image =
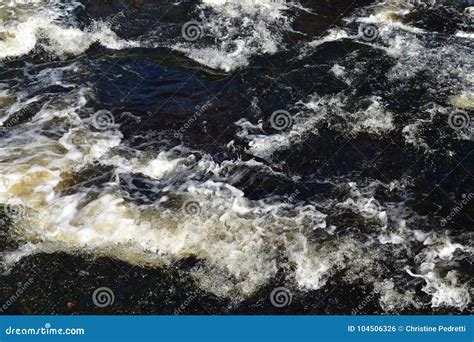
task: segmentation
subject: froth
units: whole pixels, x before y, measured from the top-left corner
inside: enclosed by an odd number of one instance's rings
[[[235,0],[204,0],[199,8],[201,29],[204,35],[210,35],[216,43],[209,46],[199,42],[184,43],[174,44],[173,49],[183,52],[189,57],[204,65],[229,72],[235,69],[248,65],[250,58],[258,54],[274,54],[279,50],[281,43],[281,31],[290,29],[291,20],[282,13],[283,9],[287,8],[288,4],[276,1],[254,0],[239,1]]]
[[[0,31],[0,59],[24,55],[32,51],[35,47],[40,46],[53,55],[61,56],[69,54],[75,55],[85,52],[95,41],[110,49],[120,49],[138,46],[138,43],[120,39],[105,22],[95,22],[83,30],[79,29],[74,22],[64,23],[62,17],[68,17],[69,12],[79,4],[71,1],[63,10],[54,3],[47,4],[31,2],[28,7],[21,7],[12,9],[12,18],[6,18],[3,26]]]

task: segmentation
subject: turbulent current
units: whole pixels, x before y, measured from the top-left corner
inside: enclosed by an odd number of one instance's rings
[[[274,314],[473,313],[474,146],[474,3],[470,1],[344,1],[203,0],[199,1],[80,1],[0,0],[0,298],[4,313],[270,313]],[[106,309],[96,303],[93,292],[105,287],[112,299]]]

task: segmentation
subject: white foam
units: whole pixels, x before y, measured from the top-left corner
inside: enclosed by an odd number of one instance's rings
[[[340,40],[344,38],[348,38],[350,37],[348,33],[342,29],[329,29],[326,35],[313,41],[308,44],[310,47],[314,48],[328,42],[336,41]]]
[[[431,307],[440,307],[447,306],[462,309],[466,308],[469,304],[471,300],[468,284],[459,283],[458,274],[455,270],[450,270],[443,276],[436,266],[442,261],[452,260],[456,251],[459,250],[463,252],[472,254],[472,250],[460,244],[454,244],[447,238],[440,238],[433,236],[427,243],[432,245],[428,248],[423,250],[417,257],[421,262],[419,265],[419,274],[415,273],[407,268],[407,273],[413,277],[425,279],[426,284],[423,288],[423,291],[432,296]]]
[[[317,134],[318,125],[324,125],[330,126],[344,134],[355,135],[364,132],[377,136],[381,135],[394,129],[393,118],[391,113],[386,110],[381,98],[373,96],[366,99],[369,104],[367,108],[351,112],[352,108],[347,105],[348,98],[344,95],[330,96],[321,97],[314,93],[306,102],[301,101],[297,105],[298,113],[292,116],[293,125],[287,129],[275,134],[263,134],[263,123],[256,125],[249,122],[245,119],[240,120],[235,124],[242,128],[238,135],[249,140],[249,152],[261,158],[270,158],[277,150],[289,148],[292,143],[298,143],[309,131],[313,134]]]
[[[172,46],[175,50],[183,52],[189,57],[204,65],[228,72],[247,65],[251,57],[258,54],[275,54],[281,46],[281,30],[290,30],[290,19],[284,15],[282,10],[286,9],[292,4],[283,2],[266,0],[203,0],[200,10],[200,24],[203,35],[210,35],[216,42],[210,46],[202,46],[200,41],[185,43],[179,43]]]
[[[191,257],[198,259],[202,266],[191,272],[201,288],[217,295],[239,301],[253,294],[282,270],[290,282],[304,290],[317,290],[324,286],[330,277],[344,270],[346,281],[359,280],[384,287],[379,300],[386,310],[412,305],[414,290],[398,289],[391,280],[381,284],[380,263],[388,260],[381,247],[402,255],[411,253],[413,245],[424,244],[425,249],[415,258],[416,272],[410,274],[425,281],[424,291],[432,296],[432,306],[465,308],[470,302],[469,290],[454,269],[446,269],[446,262],[451,261],[460,253],[465,257],[472,253],[472,249],[418,229],[422,218],[405,208],[404,199],[396,203],[382,203],[378,189],[403,195],[408,181],[404,179],[386,184],[379,182],[357,183],[347,178],[324,179],[342,193],[342,197],[309,199],[305,202],[274,196],[259,200],[250,200],[235,184],[256,171],[277,176],[286,176],[273,170],[273,163],[251,160],[230,160],[220,163],[208,155],[179,146],[147,151],[134,151],[121,145],[122,135],[114,125],[105,131],[94,130],[86,113],[93,114],[88,104],[94,93],[87,87],[78,87],[62,95],[60,103],[47,103],[30,122],[15,127],[0,140],[0,202],[21,204],[26,210],[25,216],[13,223],[13,235],[23,244],[18,250],[2,254],[2,263],[9,268],[25,256],[40,252],[86,252],[114,257],[138,265],[161,266]],[[394,129],[393,118],[381,98],[373,96],[363,99],[369,104],[363,109],[353,109],[344,94],[322,97],[315,94],[291,107],[294,125],[286,131],[270,135],[265,132],[263,122],[252,123],[245,119],[238,120],[239,137],[249,140],[249,153],[269,159],[274,152],[300,142],[309,131],[317,135],[317,128],[328,126],[343,134],[367,133],[376,138]],[[189,47],[188,52],[205,65],[228,70],[244,65],[253,54],[278,51],[279,37],[267,37],[277,19],[288,20],[281,10],[290,5],[264,1],[205,0],[203,6],[213,11],[208,23],[210,30],[226,29],[215,47]],[[86,33],[32,16],[31,23],[21,28],[30,49],[40,30],[49,29],[48,47],[59,53],[79,53],[95,39],[113,48],[127,47],[105,28],[99,26]],[[400,39],[390,37],[396,31],[385,29],[382,38],[389,42],[387,51],[402,64],[394,68],[400,70],[406,61],[398,49],[408,48],[407,55],[414,57],[417,51],[427,51],[420,40],[409,46]],[[112,170],[105,180],[93,185],[79,184],[74,173],[97,163]],[[348,211],[364,222],[364,242],[359,238],[356,227],[327,225],[328,216]],[[136,177],[152,185],[148,190],[156,196],[155,202],[133,200],[135,188],[122,182]],[[15,94],[2,90],[0,96],[17,100],[1,109],[2,121],[33,99],[22,93]],[[241,37],[224,35],[235,29],[230,19],[245,18],[252,34]],[[37,81],[46,84],[61,84],[64,69],[44,71]],[[331,69],[335,76],[351,81],[351,70],[338,64]],[[211,52],[221,51],[228,43],[236,43],[237,50],[221,58]],[[183,209],[188,202],[198,211],[189,213]],[[465,104],[465,99],[455,98],[452,103]],[[81,43],[77,47],[69,39],[69,35]],[[403,76],[392,70],[393,78]],[[11,25],[12,33],[21,26]]]
[[[100,22],[95,22],[83,31],[75,26],[71,20],[65,24],[63,18],[70,15],[70,11],[80,4],[73,1],[63,8],[53,2],[46,4],[33,1],[24,7],[17,7],[12,10],[15,15],[14,20],[7,19],[0,37],[0,59],[4,58],[21,56],[30,52],[39,44],[48,51],[53,54],[60,56],[67,54],[77,55],[87,50],[95,41],[110,49],[120,49],[138,46],[137,42],[122,40],[114,33],[106,23]]]
[[[268,203],[246,200],[242,191],[227,183],[212,180],[198,181],[193,180],[194,175],[200,177],[211,172],[218,176],[232,165],[228,162],[218,166],[209,156],[200,159],[180,148],[160,152],[152,158],[144,154],[128,159],[112,151],[120,142],[121,134],[117,131],[96,132],[87,130],[88,124],[75,113],[87,104],[84,91],[73,91],[68,95],[70,103],[66,110],[56,110],[47,106],[36,115],[34,122],[19,127],[17,133],[2,140],[0,147],[0,157],[10,160],[0,166],[1,181],[0,198],[5,202],[15,199],[27,209],[27,218],[15,222],[15,233],[33,247],[3,255],[3,265],[10,266],[24,256],[39,251],[85,251],[112,256],[137,264],[161,265],[192,256],[205,261],[207,268],[205,276],[198,279],[202,287],[211,292],[236,299],[248,296],[274,276],[278,269],[275,260],[279,254],[290,254],[302,237],[301,229],[326,229],[325,216],[313,207],[280,202]],[[157,181],[167,182],[171,176],[179,181],[177,188],[169,185],[167,192],[183,199],[171,207],[165,194],[154,204],[144,206],[125,201],[119,189],[119,178],[132,173],[141,173]],[[73,172],[94,162],[115,167],[110,181],[97,188],[83,188],[75,194],[65,195],[60,191],[71,184]],[[46,124],[51,130],[51,124],[69,126],[63,137],[56,141],[41,134],[40,128]],[[195,216],[186,214],[180,206],[187,201],[196,201],[201,207],[201,213]],[[209,280],[219,276],[229,279],[225,288]],[[261,162],[244,162],[248,167],[260,167]],[[276,248],[284,239],[288,247],[281,250]]]

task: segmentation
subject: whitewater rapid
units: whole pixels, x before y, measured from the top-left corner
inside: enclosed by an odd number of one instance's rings
[[[164,132],[158,147],[138,150],[126,143],[115,113],[101,106],[94,83],[80,81],[81,76],[93,74],[82,58],[93,45],[112,50],[167,48],[203,66],[226,73],[239,72],[249,66],[255,57],[275,55],[288,49],[284,34],[295,34],[293,10],[313,13],[298,3],[263,0],[203,0],[196,9],[203,36],[208,39],[198,43],[161,37],[159,32],[147,33],[146,39],[121,38],[111,23],[95,20],[84,27],[75,19],[74,12],[83,5],[77,1],[29,1],[25,4],[0,1],[0,59],[5,64],[38,51],[63,62],[40,71],[31,63],[11,67],[25,75],[28,86],[7,82],[0,83],[0,123],[4,125],[0,142],[0,201],[11,228],[8,233],[20,244],[18,248],[1,252],[3,270],[9,270],[26,256],[38,253],[64,252],[111,256],[139,266],[166,267],[192,256],[200,263],[189,271],[201,289],[236,302],[246,299],[282,271],[288,283],[307,291],[321,289],[332,276],[345,271],[345,281],[370,283],[380,289],[379,304],[388,311],[411,305],[465,309],[471,305],[472,289],[448,264],[459,257],[473,258],[469,232],[460,232],[466,244],[453,241],[452,232],[446,229],[424,230],[425,218],[406,204],[412,196],[412,178],[404,176],[387,182],[369,178],[353,180],[349,175],[335,175],[323,180],[335,190],[301,199],[298,192],[253,199],[240,186],[241,180],[258,174],[268,179],[282,179],[303,188],[298,175],[287,174],[274,156],[304,142],[307,137],[328,126],[348,137],[366,136],[377,139],[393,132],[399,123],[383,97],[376,95],[363,96],[364,109],[354,106],[346,93],[330,94],[312,93],[284,109],[292,113],[292,125],[283,131],[270,131],[262,120],[244,117],[234,123],[238,133],[228,144],[230,150],[237,139],[247,142],[245,153],[252,157],[218,161],[210,154],[173,140],[174,131]],[[408,120],[402,129],[405,142],[432,154],[423,131],[442,114],[447,119],[450,110],[473,110],[472,37],[462,31],[455,32],[456,39],[433,47],[432,32],[412,27],[397,18],[410,12],[412,8],[391,3],[372,7],[344,19],[344,26],[298,44],[296,61],[314,53],[324,44],[344,40],[375,46],[395,60],[387,77],[394,82],[407,79],[421,71],[451,84],[450,105],[432,103],[426,106],[426,115]],[[356,86],[364,69],[358,62],[339,61],[330,66],[329,75],[347,86]],[[352,25],[377,24],[380,38],[375,42],[363,42]],[[430,301],[426,304],[416,296],[409,280],[398,288],[396,277],[421,281]],[[333,225],[333,216],[352,214],[364,229]],[[386,276],[383,269],[393,255],[399,256],[398,269]],[[459,129],[455,139],[471,141],[473,132]],[[146,179],[146,194],[133,182],[137,174]],[[67,89],[59,95],[46,90],[53,86]],[[32,117],[24,122],[11,121],[14,115]],[[119,116],[135,118],[135,113],[123,112]],[[388,194],[392,201],[381,200],[380,193]],[[365,236],[363,244],[357,237]]]

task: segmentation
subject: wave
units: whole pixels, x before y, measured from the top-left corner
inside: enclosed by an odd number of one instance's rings
[[[25,55],[36,49],[41,49],[55,56],[78,55],[88,50],[93,43],[97,42],[110,49],[120,49],[139,46],[137,42],[120,39],[107,23],[98,21],[92,23],[87,27],[81,29],[73,19],[73,13],[77,8],[83,6],[77,1],[71,1],[64,5],[59,1],[39,1],[15,2],[15,6],[8,1],[1,1],[0,10],[5,13],[0,19],[2,23],[0,27],[0,59],[12,58]]]
[[[175,140],[170,129],[160,133],[158,143],[145,150],[128,141],[118,118],[137,114],[110,110],[110,104],[101,104],[99,90],[89,80],[95,69],[74,58],[61,65],[46,65],[40,72],[27,62],[24,69],[30,89],[2,82],[0,89],[2,136],[0,140],[0,195],[10,234],[21,246],[2,252],[2,265],[9,270],[28,254],[64,251],[70,253],[82,252],[110,256],[141,266],[168,267],[193,257],[197,262],[189,271],[202,289],[235,302],[243,301],[283,272],[286,282],[306,292],[321,289],[330,278],[344,272],[344,281],[367,284],[379,289],[379,303],[388,313],[407,306],[468,308],[472,300],[466,275],[452,264],[472,256],[472,248],[459,242],[468,240],[469,233],[422,229],[434,220],[418,213],[409,202],[413,199],[414,180],[405,175],[385,181],[353,174],[313,175],[306,180],[277,156],[309,143],[308,137],[329,129],[353,142],[358,138],[383,140],[395,132],[403,132],[406,143],[429,150],[423,127],[453,109],[472,110],[471,44],[460,32],[440,46],[435,44],[443,35],[413,26],[407,19],[393,19],[413,12],[412,8],[377,5],[346,17],[339,28],[333,28],[321,37],[311,37],[296,45],[291,62],[303,61],[299,74],[308,73],[307,60],[332,44],[350,41],[353,46],[373,49],[391,60],[384,85],[401,84],[401,89],[420,73],[428,73],[427,80],[435,93],[449,87],[449,104],[432,102],[423,107],[429,115],[402,121],[390,102],[399,93],[358,94],[345,90],[326,95],[314,90],[278,113],[284,117],[273,122],[244,115],[235,124],[237,134],[225,143],[230,152],[239,139],[247,147],[219,161],[209,152],[196,149]],[[82,6],[80,2],[30,2],[28,6],[0,4],[4,21],[0,41],[0,56],[4,62],[39,49],[56,57],[80,56],[98,42],[106,49],[149,48],[159,43],[205,66],[231,72],[252,64],[252,58],[287,53],[284,36],[293,30],[294,12],[307,10],[299,3],[264,0],[205,0],[194,8],[200,40],[183,42],[183,37],[148,39],[158,31],[138,39],[121,39],[111,23],[95,20],[86,28],[74,19],[74,11]],[[346,59],[341,58],[326,67],[330,78],[354,90],[367,74],[363,51],[354,48]],[[246,183],[260,183],[265,178],[289,184],[294,193],[268,193],[256,199],[245,188]],[[379,41],[361,41],[358,28],[361,23],[378,24]],[[426,304],[415,290],[412,281],[422,281],[422,291],[432,299]],[[148,141],[157,138],[139,130],[133,136]],[[454,132],[459,140],[469,140],[461,130]],[[388,268],[395,260],[402,274]],[[62,92],[41,91],[50,87],[60,87]]]

